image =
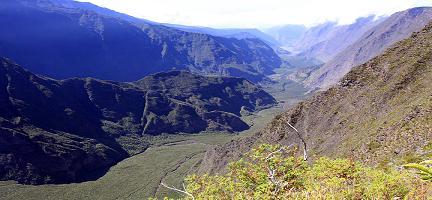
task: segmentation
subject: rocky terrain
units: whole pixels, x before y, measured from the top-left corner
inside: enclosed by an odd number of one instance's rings
[[[37,184],[48,183],[65,183],[86,180],[88,173],[102,170],[129,156],[143,151],[149,146],[145,136],[166,133],[195,133],[214,130],[231,132],[244,130],[250,127],[238,117],[241,110],[255,111],[275,104],[274,98],[245,79],[229,77],[207,77],[196,75],[186,71],[174,71],[155,74],[134,82],[119,82],[105,81],[89,78],[74,78],[62,80],[56,80],[33,74],[7,59],[0,58],[0,180],[15,180],[21,183]]]
[[[342,50],[324,65],[314,72],[311,75],[305,82],[308,87],[312,89],[318,88],[325,89],[336,83],[355,66],[362,64],[383,52],[386,49],[395,43],[410,36],[414,32],[421,30],[426,24],[432,20],[432,8],[428,7],[419,7],[410,9],[396,13],[387,18],[382,22],[367,31],[356,41]]]
[[[321,92],[276,117],[267,127],[253,136],[229,142],[225,145],[217,146],[208,151],[200,169],[201,172],[221,172],[229,161],[238,159],[242,154],[253,146],[262,143],[277,143],[292,146],[297,146],[301,152],[303,148],[302,138],[306,143],[307,151],[311,159],[321,156],[342,157],[347,157],[370,164],[385,167],[389,164],[398,164],[422,160],[432,155],[432,145],[429,140],[432,136],[432,87],[431,83],[432,71],[432,22],[422,30],[414,34],[409,38],[399,42],[380,55],[362,65],[355,68],[342,79],[337,86],[332,87],[325,92]],[[299,133],[295,132],[288,123],[298,129]]]
[[[281,61],[271,47],[257,38],[247,38],[241,39],[213,36],[208,34],[187,32],[132,17],[86,3],[81,3],[70,0],[4,0],[0,5],[0,26],[5,27],[0,33],[0,55],[6,56],[27,67],[34,72],[55,78],[92,77],[108,80],[125,81],[134,81],[148,74],[171,70],[188,70],[207,75],[229,75],[243,77],[253,81],[259,81],[265,78],[265,74],[271,74],[273,69],[280,66]]]

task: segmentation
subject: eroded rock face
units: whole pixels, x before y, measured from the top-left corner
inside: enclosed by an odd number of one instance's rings
[[[124,83],[97,80],[89,78],[83,79],[76,78],[64,80],[56,80],[32,74],[8,59],[0,58],[0,180],[16,180],[22,183],[38,184],[45,183],[67,183],[85,179],[88,173],[111,166],[132,154],[141,152],[148,147],[147,143],[140,140],[141,135],[158,135],[164,133],[196,133],[207,130],[237,131],[246,130],[249,126],[238,117],[242,106],[252,110],[258,110],[275,104],[274,98],[245,79],[225,77],[204,77],[184,71],[175,71],[148,76],[136,82]]]

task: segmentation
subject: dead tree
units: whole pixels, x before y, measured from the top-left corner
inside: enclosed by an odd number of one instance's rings
[[[191,193],[187,192],[184,184],[182,184],[183,188],[183,190],[179,189],[175,188],[177,187],[171,186],[167,186],[166,184],[162,183],[161,184],[161,185],[168,189],[178,192],[185,194],[188,196],[189,196],[193,199],[191,200],[195,200],[194,196]]]
[[[303,145],[303,157],[305,161],[308,159],[307,149],[307,145],[305,140],[297,129],[288,122],[287,123],[296,133],[296,134],[301,141]]]

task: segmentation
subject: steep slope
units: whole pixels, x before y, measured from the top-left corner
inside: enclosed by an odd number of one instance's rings
[[[345,74],[349,72],[352,67],[363,63],[380,54],[387,48],[396,42],[409,37],[413,32],[421,30],[426,24],[432,20],[432,8],[424,7],[419,7],[400,12],[394,14],[378,25],[368,31],[359,39],[337,55],[318,70],[311,74],[311,75],[305,82],[306,85],[312,89],[317,88],[321,88],[325,89],[338,82]]]
[[[307,29],[307,30],[293,45],[293,46],[298,52],[302,52],[321,42],[325,41],[333,35],[333,33],[337,26],[337,22],[327,22],[312,27]]]
[[[316,39],[320,41],[305,49],[299,55],[311,58],[316,58],[324,62],[326,62],[330,60],[340,52],[353,43],[359,39],[364,33],[372,28],[384,20],[386,18],[382,17],[375,20],[376,16],[371,16],[362,18],[358,18],[353,24],[343,25],[338,25],[331,28],[332,29],[327,29],[326,35],[322,36],[318,35]]]
[[[383,54],[354,69],[344,77],[340,83],[326,91],[318,94],[308,100],[301,103],[276,118],[263,130],[252,137],[233,141],[223,146],[219,146],[207,152],[206,158],[201,167],[201,172],[209,172],[220,171],[230,159],[237,159],[242,153],[258,143],[277,143],[302,147],[301,137],[306,141],[308,151],[310,156],[336,156],[349,157],[372,164],[380,164],[384,166],[390,163],[410,162],[432,155],[432,83],[432,22],[425,29],[398,43]],[[300,137],[291,127],[287,124],[290,123],[300,131]]]
[[[196,133],[207,130],[217,130],[230,132],[244,130],[250,127],[238,117],[241,109],[258,110],[275,104],[274,98],[245,79],[226,77],[206,77],[195,75],[185,71],[174,71],[152,75],[133,83],[121,83],[88,78],[84,79],[74,78],[59,81],[35,75],[6,59],[0,58],[0,180],[16,180],[22,183],[38,184],[43,183],[59,183],[81,181],[87,173],[101,168],[108,167],[129,156],[143,151],[149,146],[143,135],[159,135],[163,133]]]
[[[272,73],[273,69],[281,64],[280,59],[268,45],[257,39],[240,39],[217,37],[205,34],[186,32],[145,21],[86,4],[65,0],[4,0],[0,5],[0,25],[4,27],[0,33],[0,54],[11,58],[35,72],[55,78],[90,77],[121,81],[134,81],[148,74],[175,69],[186,69],[204,74],[241,76],[257,82],[264,78],[264,74]]]

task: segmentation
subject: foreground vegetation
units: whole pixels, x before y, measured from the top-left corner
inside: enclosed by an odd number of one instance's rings
[[[384,169],[371,168],[353,160],[321,158],[311,163],[295,156],[293,149],[276,145],[262,145],[251,151],[242,159],[229,165],[229,173],[225,175],[203,176],[192,175],[186,178],[186,187],[182,192],[186,194],[185,198],[196,199],[432,199],[432,193],[431,168],[426,167],[431,161],[421,164],[410,164],[405,166],[418,169],[425,180],[422,180],[409,170],[392,168]]]

